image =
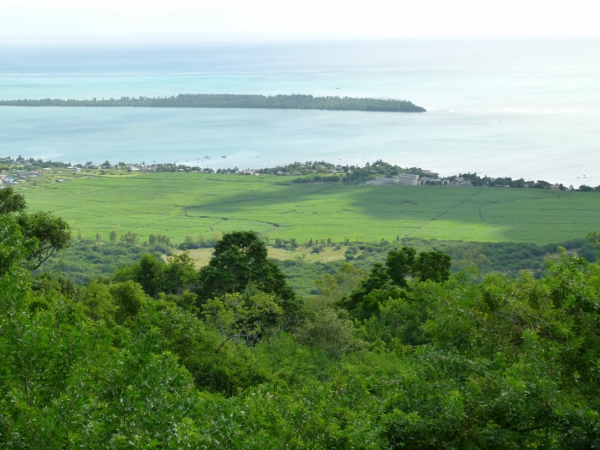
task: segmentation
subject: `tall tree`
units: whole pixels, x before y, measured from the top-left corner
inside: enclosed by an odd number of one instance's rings
[[[437,283],[440,283],[448,280],[450,276],[451,258],[450,256],[439,251],[432,251],[430,252],[424,252],[420,253],[414,265],[414,270],[413,275],[423,281],[431,280]]]
[[[221,240],[216,243],[212,259],[209,264],[200,270],[198,284],[196,291],[201,302],[228,294],[244,292],[249,285],[253,285],[259,290],[276,296],[284,310],[291,311],[298,307],[297,301],[294,291],[287,285],[285,276],[275,264],[268,259],[268,254],[265,245],[255,232],[234,232],[225,234]]]
[[[115,281],[122,282],[129,280],[134,281],[142,286],[145,293],[153,297],[157,297],[163,291],[164,279],[164,263],[157,258],[155,254],[148,254],[144,253],[138,262],[129,266],[125,266],[117,270],[113,278]]]
[[[70,227],[64,220],[46,212],[38,212],[31,214],[27,214],[21,213],[17,218],[17,222],[21,229],[27,250],[27,254],[24,261],[26,267],[32,270],[39,268],[42,264],[56,252],[64,249],[68,247],[71,236]]]
[[[31,270],[37,269],[52,255],[68,246],[71,235],[69,226],[65,221],[46,212],[37,212],[30,214],[25,213],[26,203],[23,195],[10,188],[0,189],[0,213],[7,235],[6,239],[12,243],[9,247],[3,247],[7,253],[1,259],[7,259],[9,254],[14,256],[18,253],[21,257],[21,264]],[[19,228],[18,234],[15,230],[15,226]],[[18,246],[14,245],[17,241],[21,242]],[[0,262],[0,267],[6,264]]]
[[[416,250],[411,247],[403,247],[397,250],[390,250],[386,260],[386,268],[389,276],[395,284],[404,288],[407,287],[406,277],[414,275],[414,267],[416,260]]]

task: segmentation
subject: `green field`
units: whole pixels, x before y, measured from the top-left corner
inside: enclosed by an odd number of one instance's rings
[[[114,228],[120,233],[131,231],[139,233],[143,241],[151,233],[169,235],[174,243],[182,242],[186,235],[211,237],[212,233],[239,230],[254,230],[271,238],[296,239],[300,245],[309,239],[331,239],[337,243],[346,239],[363,241],[392,240],[397,236],[429,239],[495,242],[500,241],[527,242],[542,244],[584,237],[586,232],[597,229],[600,222],[600,195],[596,193],[566,192],[531,189],[474,188],[424,186],[414,187],[392,186],[352,186],[336,184],[294,184],[289,177],[222,175],[209,175],[201,173],[153,173],[128,176],[77,177],[64,184],[28,184],[23,189],[31,210],[52,211],[67,220],[74,229],[82,229],[83,238],[93,239],[98,232],[107,240],[109,232]]]

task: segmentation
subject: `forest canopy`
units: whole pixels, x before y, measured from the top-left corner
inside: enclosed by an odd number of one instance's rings
[[[364,272],[347,262],[318,281],[319,295],[307,302],[291,290],[280,270],[268,260],[263,241],[252,231],[228,233],[217,243],[210,265],[198,270],[185,252],[164,261],[149,253],[133,264],[121,267],[113,276],[95,278],[78,287],[58,272],[32,276],[31,271],[45,245],[60,253],[69,234],[68,226],[51,215],[40,221],[28,215],[22,196],[8,190],[0,201],[0,448],[81,448],[97,449],[152,448],[438,449],[593,448],[600,446],[600,303],[600,266],[562,251],[560,257],[548,264],[549,275],[538,280],[525,271],[517,280],[493,274],[474,284],[462,273],[450,274],[450,257],[439,250],[419,251],[407,246],[388,250],[385,261]],[[600,246],[599,233],[589,234],[591,245]]]
[[[229,94],[180,94],[172,97],[122,97],[118,99],[66,100],[56,99],[26,100],[0,100],[0,106],[39,106],[66,107],[147,107],[170,108],[247,108],[270,109],[297,109],[351,111],[403,112],[427,112],[424,108],[418,106],[409,101],[388,99],[359,98],[331,96],[317,97],[310,95],[277,95],[273,96]]]

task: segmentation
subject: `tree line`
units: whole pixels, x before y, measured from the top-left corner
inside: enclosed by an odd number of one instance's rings
[[[34,100],[21,99],[17,100],[0,100],[0,106],[61,107],[149,107],[172,108],[247,108],[270,109],[299,109],[351,111],[396,112],[427,112],[424,108],[415,105],[411,102],[402,100],[346,97],[332,96],[317,97],[310,95],[277,95],[273,96],[257,95],[222,94],[180,94],[176,96],[164,97],[126,97],[105,99],[77,100],[48,99]]]

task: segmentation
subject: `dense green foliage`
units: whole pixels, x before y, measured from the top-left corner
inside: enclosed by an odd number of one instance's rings
[[[25,199],[22,194],[15,192],[13,188],[7,187],[0,190],[0,217],[4,226],[8,229],[14,228],[18,229],[18,238],[21,242],[20,249],[22,258],[19,263],[31,270],[37,269],[56,252],[67,247],[71,236],[68,225],[65,221],[46,212],[39,211],[29,214],[25,212],[26,206]],[[0,265],[0,272],[6,269]]]
[[[176,96],[151,98],[147,97],[123,97],[119,99],[65,100],[54,99],[32,100],[0,100],[0,106],[39,106],[66,107],[149,107],[172,108],[250,108],[273,109],[300,109],[395,112],[426,112],[424,108],[417,106],[410,102],[401,100],[385,100],[369,98],[358,98],[330,96],[326,97],[315,97],[311,95],[278,95],[274,96],[254,95],[219,94],[181,94]]]
[[[437,251],[420,251],[401,245],[384,253],[385,264],[373,266],[366,276],[347,262],[318,282],[319,294],[305,305],[294,296],[294,309],[283,298],[290,293],[277,269],[267,260],[265,247],[254,233],[233,233],[224,235],[207,270],[196,271],[185,253],[163,264],[153,255],[145,255],[135,264],[123,267],[110,279],[91,280],[79,287],[56,274],[32,278],[26,264],[30,250],[12,213],[0,215],[0,361],[0,448],[312,448],[431,449],[594,448],[600,445],[600,407],[598,362],[600,358],[600,266],[565,253],[549,264],[549,276],[537,280],[525,272],[517,280],[494,275],[475,285],[463,274],[449,276],[449,256]]]
[[[112,244],[83,240],[72,240],[68,248],[59,254],[53,255],[47,262],[34,272],[34,274],[49,273],[62,273],[77,284],[83,284],[89,280],[104,276],[112,276],[116,268],[125,265],[130,265],[138,261],[144,253],[152,253],[159,257],[170,254],[170,248],[161,245],[151,246],[138,246],[119,243]]]
[[[558,257],[558,248],[563,247],[571,254],[585,258],[590,262],[595,262],[597,257],[596,249],[585,239],[580,239],[544,245],[521,243],[480,243],[409,239],[398,241],[360,242],[338,244],[325,242],[322,248],[320,243],[315,244],[317,249],[332,248],[344,256],[342,260],[327,262],[308,262],[302,259],[272,260],[287,277],[289,285],[298,293],[304,296],[316,295],[319,291],[314,283],[326,274],[334,274],[346,260],[366,273],[376,263],[384,263],[388,252],[401,246],[411,246],[425,252],[439,250],[452,256],[451,272],[469,271],[471,280],[476,282],[485,274],[502,274],[516,279],[522,271],[529,271],[536,279],[548,275],[546,267],[547,262]],[[112,275],[116,268],[125,265],[129,266],[139,261],[144,253],[151,253],[159,257],[170,256],[172,248],[149,239],[153,242],[145,242],[140,245],[129,245],[117,242],[113,244],[84,240],[73,240],[68,248],[58,255],[53,255],[45,264],[35,271],[36,274],[59,272],[78,284],[103,276],[108,277]],[[201,243],[197,242],[183,244],[188,248],[214,247],[213,240],[206,240]],[[290,255],[295,247],[288,241],[275,241],[273,247],[281,247],[290,248]]]

